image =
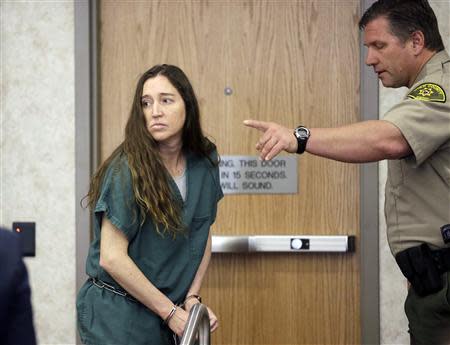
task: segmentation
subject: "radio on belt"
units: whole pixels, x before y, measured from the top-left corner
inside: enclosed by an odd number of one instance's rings
[[[293,250],[309,250],[310,248],[310,240],[306,238],[291,238],[290,243],[290,248]]]

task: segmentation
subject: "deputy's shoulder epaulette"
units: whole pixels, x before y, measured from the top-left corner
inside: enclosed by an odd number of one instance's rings
[[[422,83],[409,93],[407,97],[412,99],[424,101],[436,102],[440,102],[445,103],[446,101],[446,93],[442,87],[435,83]]]

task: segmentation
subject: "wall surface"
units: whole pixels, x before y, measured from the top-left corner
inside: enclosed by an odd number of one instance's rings
[[[403,306],[407,293],[407,282],[397,266],[388,246],[386,236],[386,227],[384,215],[384,189],[387,173],[387,166],[386,161],[382,161],[379,169],[380,177],[380,184],[379,188],[380,194],[380,306],[381,328],[381,344],[409,344],[408,325]],[[431,0],[430,3],[438,19],[441,34],[447,51],[450,51],[450,0]],[[380,119],[395,104],[403,98],[407,91],[407,88],[395,89],[384,88],[380,82]]]
[[[0,224],[10,228],[13,221],[36,221],[36,257],[26,259],[31,284],[35,326],[40,344],[64,344],[75,343],[75,212],[74,115],[74,1],[2,1],[1,5],[1,35],[0,48],[1,52],[0,183]]]

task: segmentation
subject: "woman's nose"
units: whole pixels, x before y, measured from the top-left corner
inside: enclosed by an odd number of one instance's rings
[[[154,117],[158,117],[162,115],[162,109],[159,103],[158,102],[154,102],[152,106],[152,116]]]

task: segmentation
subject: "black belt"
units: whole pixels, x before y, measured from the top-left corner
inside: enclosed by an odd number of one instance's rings
[[[92,282],[96,287],[107,290],[111,292],[126,298],[131,301],[136,303],[140,303],[140,302],[127,292],[118,288],[115,287],[101,280],[96,278],[90,277],[88,280]]]

